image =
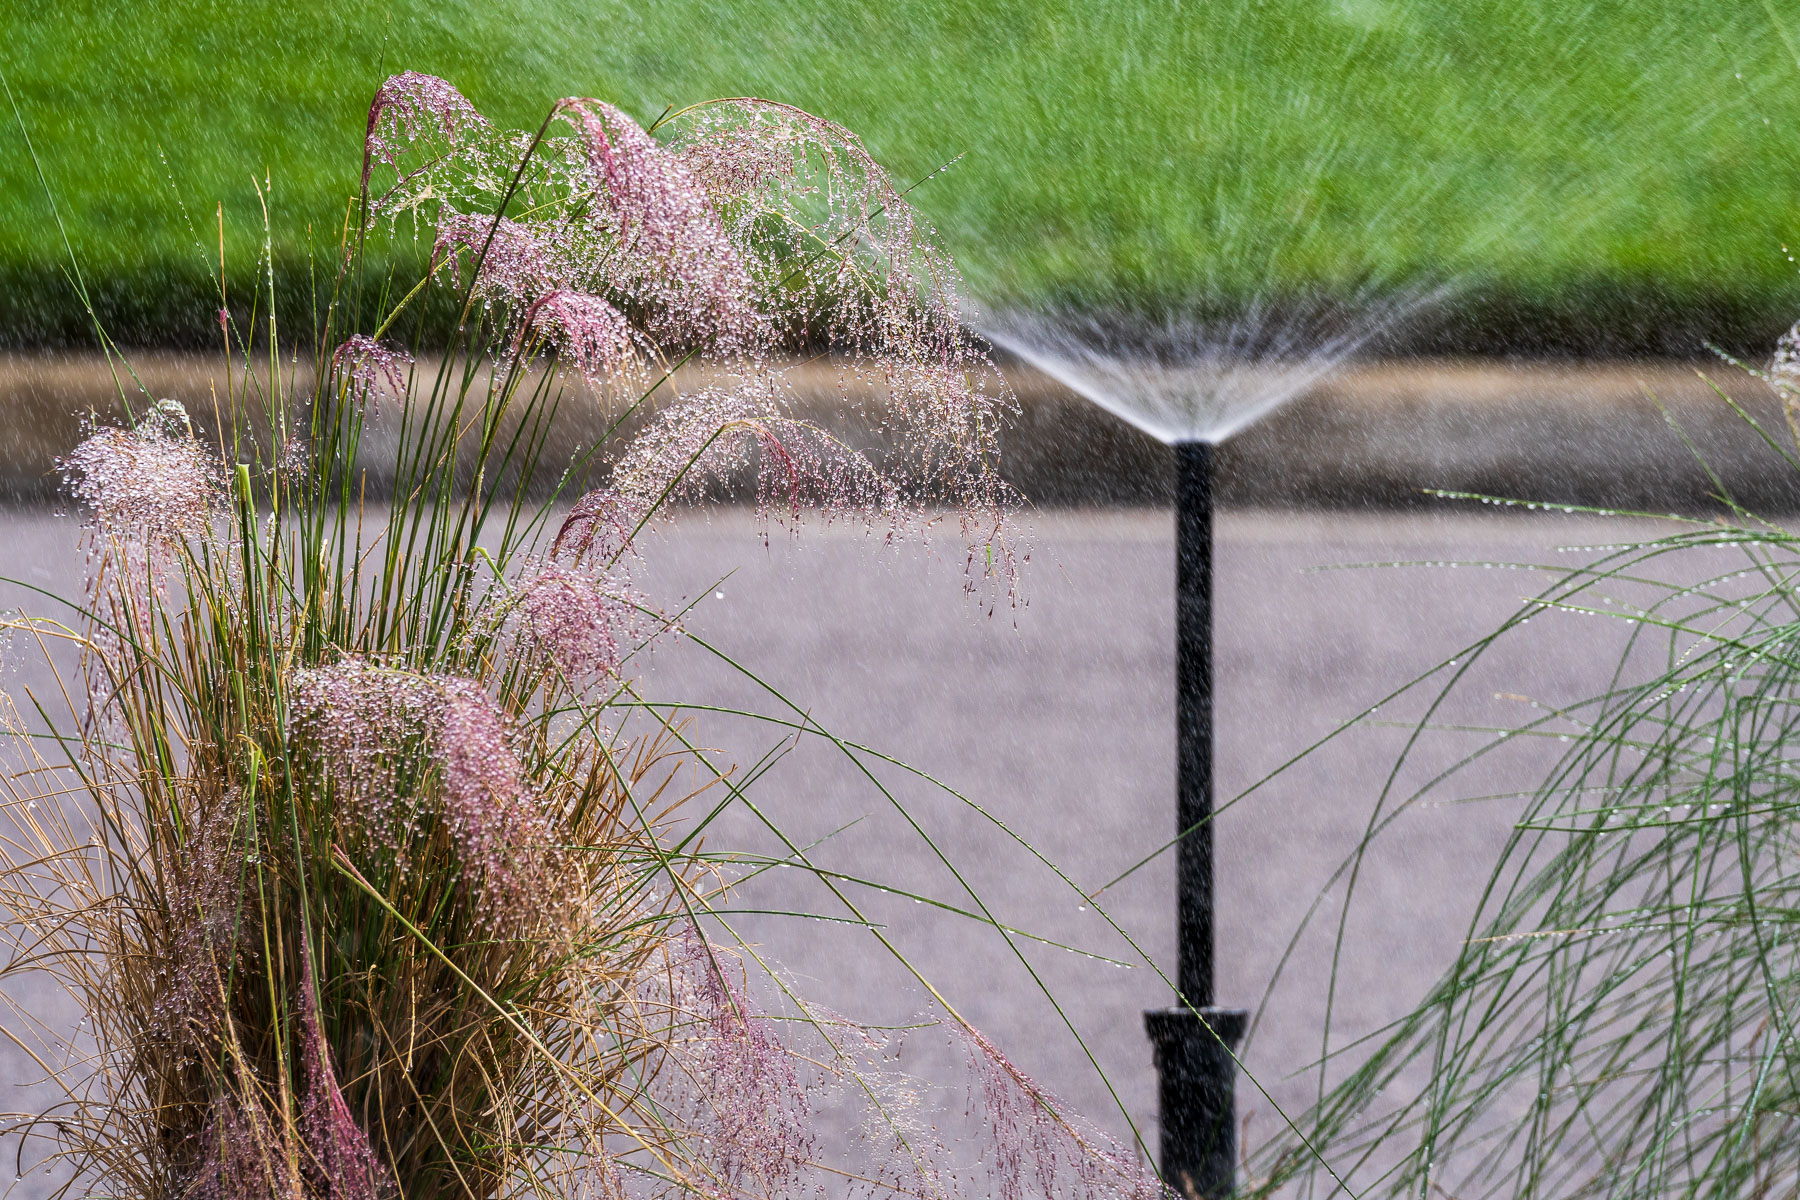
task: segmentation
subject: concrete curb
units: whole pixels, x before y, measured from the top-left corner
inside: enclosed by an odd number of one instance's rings
[[[1723,364],[1639,363],[1527,364],[1487,361],[1399,361],[1352,366],[1225,445],[1217,458],[1221,500],[1239,506],[1404,507],[1424,501],[1424,488],[1478,492],[1552,503],[1694,512],[1718,509],[1712,470],[1741,504],[1758,512],[1800,512],[1800,473],[1720,395],[1721,391],[1759,422],[1777,445],[1795,452],[1780,403],[1765,384]],[[1167,449],[1027,368],[1007,368],[1021,408],[1002,433],[1002,470],[1033,502],[1046,506],[1168,503],[1173,467]],[[79,440],[87,414],[118,412],[112,376],[97,358],[0,355],[0,499],[40,502],[59,493],[55,460]],[[211,398],[223,365],[215,358],[149,352],[133,357],[133,368],[151,394],[182,399],[198,422],[211,425]],[[873,441],[852,417],[858,396],[829,365],[794,370],[796,407],[854,441]],[[555,437],[573,451],[604,431],[607,412],[593,398],[577,394],[563,407]]]

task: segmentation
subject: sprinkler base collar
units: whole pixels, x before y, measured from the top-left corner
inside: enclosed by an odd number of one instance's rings
[[[1236,1065],[1231,1053],[1245,1033],[1249,1014],[1244,1010],[1208,1007],[1195,1011],[1184,1008],[1145,1011],[1144,1018],[1159,1078],[1160,1160],[1165,1181],[1180,1195],[1191,1200],[1219,1200],[1230,1195],[1235,1188],[1236,1142],[1234,1091]]]

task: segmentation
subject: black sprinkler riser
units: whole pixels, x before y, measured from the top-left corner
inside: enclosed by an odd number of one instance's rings
[[[1177,443],[1177,594],[1176,598],[1177,784],[1177,834],[1185,833],[1178,847],[1178,988],[1188,1004],[1199,1009],[1214,1003],[1214,837],[1211,822],[1213,791],[1212,564],[1213,448],[1205,442]]]
[[[1178,989],[1188,1008],[1149,1011],[1144,1015],[1159,1077],[1160,1155],[1164,1178],[1183,1195],[1208,1200],[1227,1196],[1235,1189],[1235,1064],[1231,1054],[1246,1027],[1246,1012],[1214,1007],[1214,900],[1212,600],[1213,446],[1203,442],[1176,443],[1177,594],[1176,598],[1177,782],[1177,873]]]

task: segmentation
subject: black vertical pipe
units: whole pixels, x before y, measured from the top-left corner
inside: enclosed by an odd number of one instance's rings
[[[1203,442],[1177,443],[1177,596],[1176,600],[1177,786],[1178,972],[1178,988],[1190,1007],[1203,1008],[1214,1004],[1214,839],[1211,818],[1213,797],[1212,610],[1212,446]]]
[[[1245,1031],[1246,1012],[1214,1007],[1214,865],[1212,815],[1213,788],[1212,559],[1212,446],[1201,441],[1176,444],[1177,596],[1176,600],[1177,750],[1177,983],[1184,1006],[1144,1014],[1159,1076],[1160,1156],[1165,1180],[1183,1196],[1206,1200],[1229,1196],[1235,1185],[1234,1047]]]

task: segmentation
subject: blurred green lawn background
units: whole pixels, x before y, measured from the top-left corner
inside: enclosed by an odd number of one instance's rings
[[[1147,309],[1286,298],[1451,278],[1463,289],[1452,319],[1425,349],[1695,350],[1701,337],[1755,343],[1800,314],[1800,286],[1782,245],[1800,245],[1800,68],[1780,29],[1800,30],[1795,0],[1043,0],[662,0],[625,6],[586,0],[228,2],[18,3],[3,20],[2,66],[105,318],[124,342],[177,344],[205,338],[213,311],[204,259],[215,255],[214,204],[224,203],[233,273],[248,281],[262,223],[253,179],[269,178],[275,253],[284,287],[304,278],[308,232],[325,259],[355,187],[367,101],[384,75],[406,67],[447,76],[494,119],[533,126],[558,95],[609,97],[643,119],[705,95],[754,93],[795,103],[852,126],[907,181],[958,160],[914,195],[966,268],[975,291],[989,298]],[[43,346],[91,339],[63,274],[61,240],[10,110],[0,127],[0,342]]]

